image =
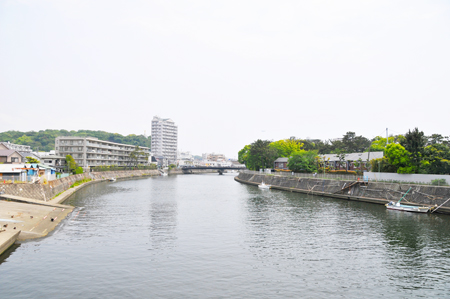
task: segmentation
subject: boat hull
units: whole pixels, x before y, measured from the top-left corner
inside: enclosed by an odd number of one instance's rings
[[[387,209],[393,210],[410,212],[423,213],[427,213],[430,209],[430,207],[411,206],[403,205],[392,205],[386,204]]]

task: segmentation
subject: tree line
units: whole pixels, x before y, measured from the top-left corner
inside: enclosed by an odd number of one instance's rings
[[[390,136],[386,138],[379,136],[372,139],[357,135],[353,132],[348,132],[341,138],[333,140],[314,140],[298,139],[294,137],[277,141],[259,140],[245,146],[238,153],[239,162],[245,164],[249,170],[257,170],[264,168],[272,168],[275,160],[280,157],[288,158],[288,168],[293,171],[300,172],[315,172],[323,169],[324,163],[321,156],[325,154],[336,154],[342,162],[346,153],[355,153],[381,151],[385,152],[383,158],[371,160],[369,166],[371,171],[406,173],[441,174],[450,174],[450,141],[448,137],[437,134],[426,136],[417,128],[403,135]]]
[[[131,134],[126,136],[116,133],[111,133],[103,131],[83,130],[74,131],[62,130],[52,130],[49,129],[45,130],[24,132],[18,131],[8,131],[0,133],[0,142],[6,142],[8,141],[15,144],[28,145],[35,151],[49,151],[55,149],[55,138],[59,136],[70,136],[91,137],[95,137],[101,140],[125,144],[134,145],[151,148],[151,136],[147,137],[140,135]]]

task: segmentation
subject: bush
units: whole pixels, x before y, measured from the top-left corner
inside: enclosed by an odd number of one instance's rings
[[[357,175],[357,172],[355,171],[338,170],[337,170],[330,170],[332,171],[327,171],[327,173],[332,174],[340,174],[353,175]]]
[[[82,180],[78,180],[73,183],[70,187],[71,188],[75,187],[87,182],[91,181],[93,179],[87,178],[83,178]]]
[[[81,167],[77,167],[75,170],[75,174],[82,174],[83,172],[83,168]]]
[[[448,182],[447,184],[446,179],[436,179],[431,181],[431,185],[440,186],[448,186]]]

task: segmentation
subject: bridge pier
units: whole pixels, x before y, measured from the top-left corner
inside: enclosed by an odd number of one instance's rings
[[[224,171],[223,169],[218,169],[218,171],[219,175],[223,175]]]

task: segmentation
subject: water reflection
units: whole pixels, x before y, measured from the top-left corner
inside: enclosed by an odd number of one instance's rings
[[[149,232],[152,249],[166,249],[173,248],[176,239],[177,217],[177,205],[176,201],[170,201],[166,202],[152,202],[149,212],[150,222]]]
[[[386,210],[384,206],[271,190],[262,192],[258,187],[239,184],[231,177],[215,175],[194,175],[103,183],[89,186],[77,194],[71,202],[78,207],[53,236],[36,241],[27,242],[9,251],[0,267],[0,277],[7,277],[8,284],[0,284],[1,298],[35,298],[56,297],[62,293],[68,298],[293,298],[373,298],[448,297],[450,286],[449,241],[450,217],[438,215],[420,215]]]
[[[322,289],[331,291],[336,288],[366,288],[370,285],[376,286],[380,293],[389,294],[389,286],[399,290],[420,288],[422,290],[433,289],[437,280],[441,280],[449,275],[450,231],[448,216],[406,213],[386,210],[384,206],[365,203],[340,200],[272,190],[266,192],[249,185],[248,190],[249,196],[246,201],[246,224],[248,231],[246,235],[252,253],[264,265],[268,265],[290,275],[303,277],[304,289],[313,288],[319,279],[329,281]],[[353,292],[349,291],[346,296],[351,297]]]

